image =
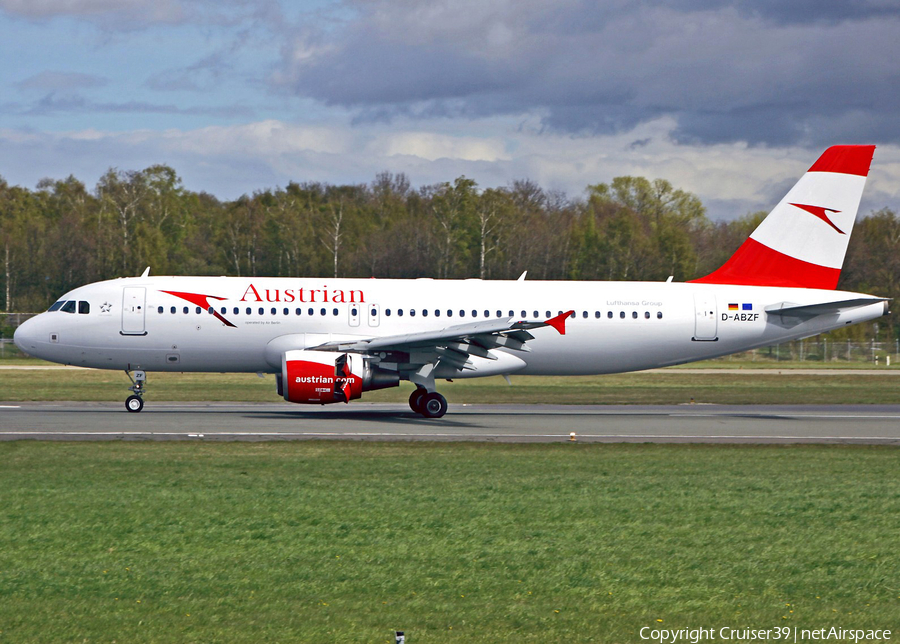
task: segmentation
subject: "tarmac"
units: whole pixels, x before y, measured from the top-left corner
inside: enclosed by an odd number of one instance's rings
[[[158,403],[148,399],[142,413],[127,413],[122,403],[78,402],[0,403],[0,439],[69,441],[98,440],[182,440],[205,441],[341,440],[533,442],[729,443],[782,444],[798,443],[900,445],[900,405],[769,405],[763,406],[695,405],[654,406],[640,405],[452,405],[442,419],[425,419],[411,412],[405,404],[361,403],[315,407],[276,403]]]

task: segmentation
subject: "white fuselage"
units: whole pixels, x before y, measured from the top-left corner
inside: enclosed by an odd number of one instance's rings
[[[700,360],[808,336],[882,316],[887,308],[883,301],[804,319],[783,319],[764,310],[781,304],[806,305],[853,299],[857,294],[827,290],[684,283],[546,281],[413,280],[288,278],[148,277],[110,280],[79,287],[59,299],[87,303],[80,314],[78,305],[37,315],[19,328],[15,341],[29,354],[60,363],[107,369],[192,372],[279,372],[283,351],[315,347],[329,341],[389,336],[440,329],[459,324],[501,318],[543,320],[574,309],[563,336],[551,327],[533,329],[527,352],[498,349],[501,360],[475,360],[474,370],[439,369],[439,377],[473,377],[502,373],[554,375],[598,374],[632,371]]]

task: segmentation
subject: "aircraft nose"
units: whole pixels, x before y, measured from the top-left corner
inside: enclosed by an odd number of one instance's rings
[[[40,326],[36,318],[32,318],[20,324],[14,333],[13,339],[16,346],[22,351],[31,355],[34,355],[38,340],[38,327]]]

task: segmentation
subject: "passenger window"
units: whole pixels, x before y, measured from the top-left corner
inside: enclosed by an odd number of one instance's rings
[[[390,316],[391,314],[391,309],[387,308],[389,309],[385,309],[385,314],[386,316]]]
[[[225,315],[227,312],[227,307],[221,307],[220,313],[223,315]]]
[[[587,311],[583,311],[583,313],[582,317],[585,319],[589,318],[588,317],[588,313]]]
[[[447,313],[447,317],[452,317],[453,313],[451,309],[450,311],[448,308]]]
[[[260,307],[258,310],[258,314],[260,315],[264,315],[264,308]]]
[[[613,313],[614,312],[610,311],[607,313],[607,317],[610,319],[614,318],[613,317]]]
[[[526,318],[527,316],[527,314],[525,310],[522,310],[521,312],[521,316],[522,318]]]
[[[335,316],[338,316],[339,312],[337,308],[333,308],[332,314]]]
[[[283,310],[283,314],[286,316],[289,315],[289,310],[288,308],[284,308]]]
[[[312,308],[308,308],[308,314],[309,316],[313,316],[314,314],[314,309]]]
[[[472,316],[473,318],[477,318],[477,312],[476,310],[472,310]]]
[[[513,317],[515,315],[514,312],[515,311],[510,310],[509,313],[509,317]]]
[[[196,314],[200,314],[202,311],[201,307],[196,307]]]
[[[326,310],[325,308],[321,308],[320,310],[320,314],[321,316],[325,316],[326,314]]]
[[[545,311],[546,315],[545,317],[547,318],[551,318],[552,316],[550,311]]]
[[[397,313],[401,318],[403,315],[403,309],[398,309]]]
[[[639,318],[638,317],[638,314],[635,310],[632,314],[632,318],[635,319]]]
[[[657,314],[657,319],[662,319],[663,315],[662,311],[658,311]]]
[[[645,319],[650,319],[650,312],[648,311],[646,311],[644,315]]]
[[[76,301],[68,301],[59,309],[63,312],[68,313],[75,313],[76,307]]]
[[[170,309],[170,313],[172,314],[176,314],[177,309],[175,308],[177,307],[173,306]]]
[[[496,313],[497,313],[497,317],[500,318],[502,317],[502,313],[499,309]]]
[[[601,317],[601,313],[599,311],[595,311],[595,318],[599,319]]]
[[[464,310],[460,310],[459,313],[459,317],[465,317],[465,312]]]
[[[249,307],[246,308],[246,313],[247,315],[251,315],[252,311],[253,310]]]
[[[539,316],[539,312],[537,311],[532,312],[534,313],[533,317],[536,318],[540,317]]]
[[[234,307],[233,309],[233,313],[234,315],[238,315],[239,313],[239,309],[238,307]]]
[[[435,317],[440,317],[440,310],[437,310],[437,308],[434,312]]]
[[[271,315],[275,316],[277,313],[277,309],[274,307],[273,307],[270,309]]]
[[[214,314],[214,310],[215,311],[213,306],[209,306],[207,310],[209,314]]]
[[[300,316],[302,313],[302,309],[298,308],[295,309],[295,314],[296,316]]]
[[[620,314],[620,319],[624,319],[626,316],[625,312],[623,311],[621,311]]]
[[[413,309],[411,309],[409,313],[410,317],[414,317],[416,315],[416,311]]]
[[[164,312],[164,307],[160,306],[158,308],[158,312],[159,314],[163,314]]]
[[[577,316],[573,310],[572,313],[568,316],[573,319]]]
[[[48,312],[51,312],[59,310],[63,305],[64,301],[61,300],[56,302],[48,309]]]
[[[490,316],[490,312],[487,310],[484,311],[484,316],[485,318],[489,318]]]
[[[427,309],[423,309],[422,313],[423,317],[427,317],[428,313],[428,311]]]
[[[189,312],[189,308],[185,306],[184,308],[183,306],[183,314],[188,314]]]

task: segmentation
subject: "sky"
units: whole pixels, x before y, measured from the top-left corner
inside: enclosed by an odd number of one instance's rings
[[[664,179],[701,197],[711,218],[724,221],[773,206],[825,148],[837,143],[878,145],[860,213],[900,204],[900,1],[881,0],[345,0],[0,0],[0,178],[33,189],[42,178],[77,177],[91,189],[107,169],[138,170],[160,163],[174,167],[188,189],[230,199],[291,182],[370,183],[379,172],[405,173],[415,187],[469,176],[485,189],[525,178],[578,199],[588,186],[625,175]]]

